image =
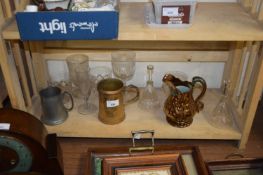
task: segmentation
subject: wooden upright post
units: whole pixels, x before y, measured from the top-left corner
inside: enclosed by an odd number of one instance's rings
[[[247,97],[244,110],[244,114],[245,118],[242,136],[240,141],[239,146],[240,149],[244,149],[248,140],[249,135],[253,122],[260,97],[262,92],[263,86],[263,54],[262,47],[260,56],[256,59],[256,62],[253,71],[250,83],[248,89],[247,93]]]
[[[260,22],[263,22],[263,2],[262,0],[259,6],[258,19]]]

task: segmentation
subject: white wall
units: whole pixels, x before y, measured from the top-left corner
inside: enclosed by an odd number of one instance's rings
[[[132,80],[129,81],[128,84],[131,83],[140,87],[144,87],[147,77],[147,72],[146,68],[148,64],[154,65],[154,72],[153,79],[156,87],[160,87],[162,83],[162,78],[165,73],[178,71],[186,73],[190,82],[193,76],[200,76],[204,78],[210,88],[219,88],[222,78],[222,74],[224,67],[224,63],[201,63],[197,62],[193,63],[173,62],[136,62],[136,70]],[[49,72],[51,77],[50,81],[52,82],[55,81],[68,80],[68,71],[67,67],[66,62],[62,61],[48,61]],[[101,66],[106,66],[111,68],[111,62],[90,62],[90,67]]]

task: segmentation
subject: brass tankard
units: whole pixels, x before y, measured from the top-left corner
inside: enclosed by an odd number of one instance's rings
[[[101,80],[98,84],[97,88],[99,93],[99,112],[98,116],[100,121],[106,124],[117,124],[121,122],[125,119],[125,105],[137,101],[139,97],[139,90],[136,86],[130,85],[128,87],[124,87],[124,85],[122,81],[118,79],[112,78],[106,78],[108,79]],[[124,90],[132,91],[136,91],[136,96],[126,102],[124,102],[124,98],[123,97]]]

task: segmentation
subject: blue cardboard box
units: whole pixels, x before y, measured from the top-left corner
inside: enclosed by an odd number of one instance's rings
[[[118,31],[119,11],[95,11],[81,12],[63,11],[61,12],[16,12],[16,19],[21,39],[22,40],[86,40],[103,40],[114,39],[118,37]]]

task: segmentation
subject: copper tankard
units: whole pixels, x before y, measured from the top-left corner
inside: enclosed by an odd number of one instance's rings
[[[136,86],[130,85],[128,87],[124,87],[124,85],[122,81],[118,79],[112,78],[106,78],[108,79],[101,80],[98,84],[97,88],[99,93],[99,112],[98,116],[100,121],[106,124],[111,124],[111,125],[120,123],[121,122],[125,119],[125,105],[137,101],[139,97],[139,90]],[[136,95],[131,99],[126,102],[124,102],[124,100],[123,96],[124,90],[129,91],[134,91]]]
[[[164,106],[164,111],[166,115],[166,118],[169,124],[170,124],[177,127],[186,127],[190,125],[193,121],[193,116],[194,116],[196,112],[198,112],[203,109],[204,105],[200,100],[204,95],[206,91],[207,86],[205,80],[202,78],[197,76],[193,77],[192,82],[184,81],[182,81],[179,79],[170,74],[166,74],[163,78],[163,82],[167,84],[170,88],[171,91],[170,94],[166,100]],[[194,99],[193,95],[193,91],[196,86],[194,85],[198,84],[196,83],[201,84],[201,93]]]

